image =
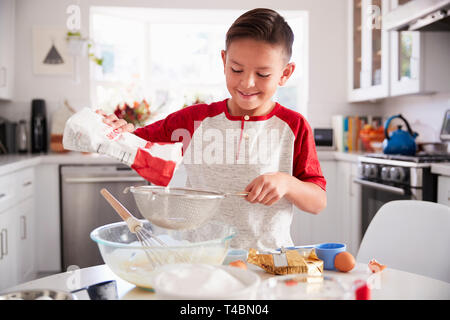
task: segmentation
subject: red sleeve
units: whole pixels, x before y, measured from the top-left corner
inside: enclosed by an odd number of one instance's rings
[[[303,116],[295,111],[282,107],[278,111],[278,117],[287,123],[290,127],[295,136],[293,156],[293,176],[294,176],[302,181],[314,183],[326,191],[326,181],[323,175],[317,155],[313,133],[311,127]]]
[[[148,141],[155,142],[183,142],[183,154],[188,146],[195,130],[206,117],[215,115],[223,111],[223,105],[225,101],[209,104],[201,104],[190,106],[170,114],[164,119],[135,130],[134,134]]]
[[[313,134],[311,128],[305,119],[304,121],[302,121],[294,143],[294,156],[293,175],[303,181],[314,183],[326,191],[326,181],[323,175],[317,155]]]

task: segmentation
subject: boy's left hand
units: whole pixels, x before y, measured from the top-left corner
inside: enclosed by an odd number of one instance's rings
[[[244,199],[252,203],[260,203],[269,206],[275,203],[283,197],[287,193],[288,189],[288,181],[289,175],[285,173],[279,172],[275,172],[273,173],[267,173],[259,176],[252,181],[250,183],[245,189],[246,192],[249,192],[248,196]]]

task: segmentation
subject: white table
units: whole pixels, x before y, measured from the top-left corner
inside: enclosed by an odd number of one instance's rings
[[[403,300],[416,299],[429,299],[450,300],[450,283],[411,273],[394,269],[387,268],[379,274],[372,274],[368,269],[367,265],[358,263],[354,269],[347,273],[343,273],[332,271],[325,271],[323,275],[335,276],[348,283],[358,279],[368,280],[372,285],[371,296],[373,300],[380,299],[384,299],[388,300],[393,299]],[[119,298],[126,300],[158,299],[158,295],[152,292],[137,287],[121,279],[112,272],[108,266],[104,265],[96,266],[58,274],[38,279],[4,290],[5,292],[28,289],[55,289],[67,291],[108,280],[116,280]],[[263,280],[273,276],[253,265],[249,264],[249,269],[259,274]],[[78,299],[86,299],[88,295],[77,294]]]

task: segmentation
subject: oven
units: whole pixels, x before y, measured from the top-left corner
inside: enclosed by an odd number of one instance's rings
[[[435,162],[450,161],[450,157],[440,157],[433,159],[427,157],[411,156],[398,156],[378,154],[370,154],[359,158],[358,171],[358,177],[353,181],[361,186],[361,235],[363,236],[373,218],[380,208],[388,202],[398,200],[419,200],[437,202],[437,175],[431,173],[431,163]]]

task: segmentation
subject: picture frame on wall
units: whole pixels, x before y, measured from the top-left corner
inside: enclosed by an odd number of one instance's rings
[[[66,37],[67,31],[64,27],[56,27],[36,26],[32,28],[33,48],[33,72],[37,75],[71,75],[73,72],[73,63],[74,65],[73,57],[69,53]]]

